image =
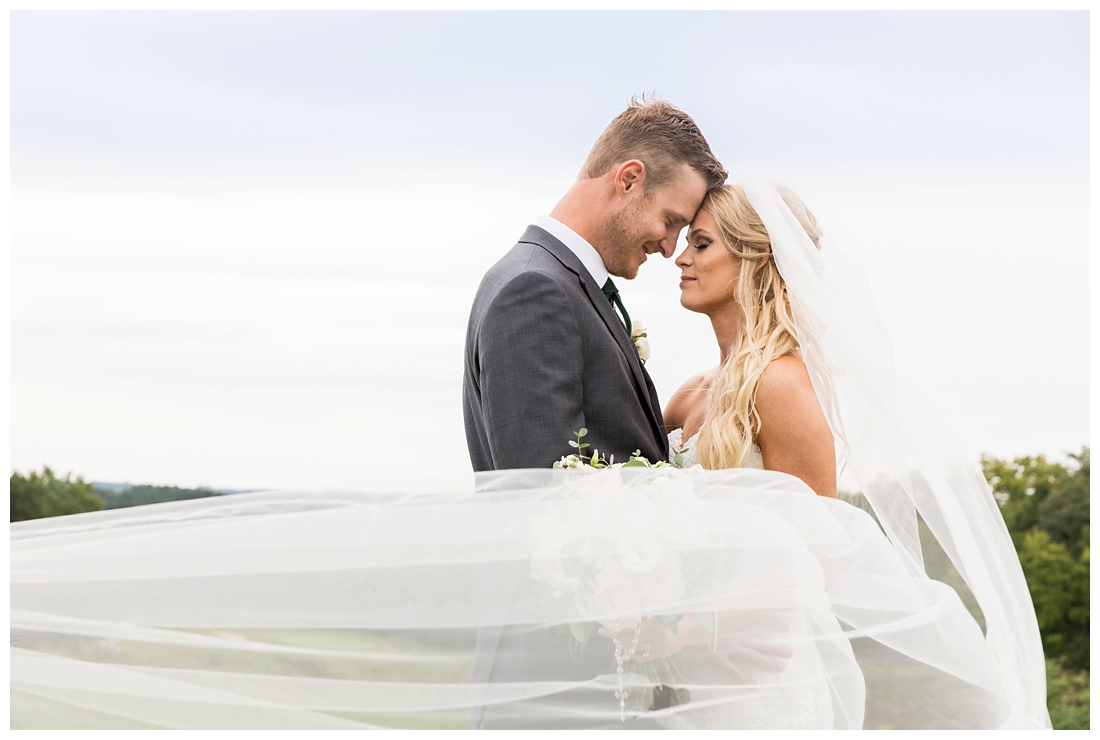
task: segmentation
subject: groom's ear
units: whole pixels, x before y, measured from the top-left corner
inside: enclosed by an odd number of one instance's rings
[[[614,183],[617,193],[621,196],[644,191],[646,175],[646,166],[642,161],[635,159],[621,163],[615,170]]]

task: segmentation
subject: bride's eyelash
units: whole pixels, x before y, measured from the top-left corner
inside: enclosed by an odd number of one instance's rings
[[[701,240],[695,244],[695,249],[704,249],[712,243],[708,240]]]

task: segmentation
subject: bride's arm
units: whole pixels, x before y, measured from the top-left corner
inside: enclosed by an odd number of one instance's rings
[[[805,365],[795,356],[785,356],[770,363],[761,376],[756,395],[756,408],[760,416],[761,427],[757,436],[766,469],[788,473],[801,479],[818,495],[836,498],[836,466],[834,440],[813,388]]]

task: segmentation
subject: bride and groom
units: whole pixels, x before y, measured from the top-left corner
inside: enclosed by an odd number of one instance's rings
[[[11,527],[12,724],[57,727],[300,728],[443,727],[532,728],[1047,728],[1044,662],[1035,614],[1017,556],[977,460],[900,376],[856,257],[790,193],[767,183],[725,184],[726,174],[691,118],[664,101],[637,101],[599,139],[573,188],[485,277],[470,315],[463,401],[475,490],[448,492],[281,491],[250,493],[15,523]],[[687,244],[677,256],[682,306],[709,315],[721,353],[720,366],[688,380],[663,409],[633,340],[628,309],[615,288],[654,253],[671,259],[677,235],[689,225]],[[549,469],[583,426],[589,451],[623,462],[636,452],[656,467],[676,448],[685,468]],[[837,470],[843,466],[858,489],[837,499]]]
[[[466,341],[463,409],[470,456],[475,471],[545,467],[569,451],[566,445],[575,429],[587,428],[590,448],[625,461],[636,450],[653,462],[669,459],[669,440],[711,469],[756,465],[798,476],[820,494],[836,496],[833,439],[802,361],[784,281],[770,254],[769,235],[740,187],[725,185],[727,174],[690,116],[663,100],[636,100],[608,126],[591,150],[580,177],[549,214],[529,226],[517,244],[486,273],[473,304]],[[633,279],[650,254],[672,259],[680,232],[690,224],[687,246],[678,257],[682,306],[710,316],[723,359],[720,366],[688,380],[662,412],[657,393],[632,337],[631,320],[613,278]],[[818,239],[816,221],[793,194],[783,191],[784,202],[796,212],[811,239]]]
[[[546,468],[571,451],[566,445],[576,429],[586,428],[589,451],[625,462],[633,453],[654,463],[670,460],[671,449],[687,468],[729,472],[723,479],[696,474],[696,490],[723,485],[735,487],[745,542],[739,562],[743,572],[759,569],[756,585],[726,590],[728,611],[681,618],[678,630],[650,617],[637,626],[628,652],[635,664],[673,658],[697,708],[671,707],[656,694],[634,727],[815,728],[859,726],[1047,727],[1037,623],[1014,551],[974,459],[959,445],[944,420],[930,414],[894,370],[891,351],[856,261],[832,242],[797,194],[767,183],[726,184],[727,174],[692,119],[665,100],[634,100],[597,141],[573,185],[548,216],[529,226],[517,244],[485,274],[472,306],[465,347],[464,424],[473,468],[486,480],[514,468]],[[591,701],[575,685],[599,681],[614,652],[611,639],[592,645],[571,664],[546,659],[566,652],[568,639],[517,626],[515,618],[480,632],[474,682],[572,682],[575,689],[503,709],[483,706],[474,716],[474,727],[599,726]],[[614,278],[633,279],[650,254],[673,258],[679,233],[688,226],[686,246],[674,257],[681,271],[681,305],[710,318],[721,354],[719,366],[688,379],[662,409]],[[783,641],[774,633],[718,627],[752,613],[735,603],[789,580],[787,592],[823,589],[816,606],[787,601],[787,594],[766,602],[768,620],[782,614]],[[818,576],[792,575],[792,550],[769,546],[766,539],[747,544],[778,517],[793,517],[795,530],[812,520],[817,532],[797,532]],[[860,487],[857,506],[837,501],[837,464],[847,466]],[[951,572],[936,575],[924,560],[932,551],[946,552]],[[956,592],[931,578],[965,583],[963,595],[979,604],[967,614]],[[739,547],[731,528],[724,544],[707,555],[721,562]],[[889,693],[923,694],[899,715]],[[823,545],[819,532],[831,528],[846,531]],[[621,655],[620,635],[605,629]]]

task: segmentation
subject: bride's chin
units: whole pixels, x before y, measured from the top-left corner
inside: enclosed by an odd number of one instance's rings
[[[690,311],[699,313],[702,312],[699,307],[689,300],[685,300],[685,296],[681,296],[680,302],[682,307]]]

